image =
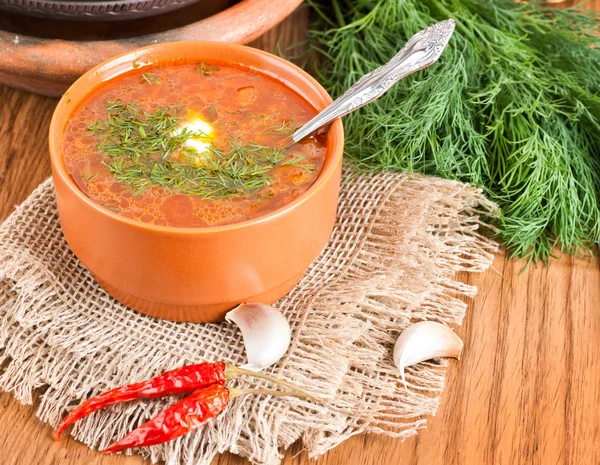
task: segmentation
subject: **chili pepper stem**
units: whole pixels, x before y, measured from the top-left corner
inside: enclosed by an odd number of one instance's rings
[[[241,396],[246,395],[268,395],[280,397],[294,397],[306,400],[315,400],[316,398],[310,395],[308,397],[300,392],[291,392],[274,390],[264,389],[241,389],[229,388],[230,399]],[[319,399],[320,403],[323,401]]]
[[[288,388],[298,394],[295,397],[305,398],[304,399],[319,403],[324,403],[324,400],[293,384],[284,380],[267,375],[262,373],[249,370],[230,364],[226,364],[225,374],[227,379],[233,379],[242,375],[247,375],[272,382],[280,386]],[[282,392],[280,391],[269,391],[272,392]],[[292,395],[291,393],[287,394],[283,395]]]

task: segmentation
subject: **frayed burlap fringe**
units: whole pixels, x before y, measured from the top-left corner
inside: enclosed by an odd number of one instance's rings
[[[475,288],[453,280],[457,271],[483,271],[490,265],[497,246],[482,234],[481,216],[494,214],[495,208],[477,189],[452,181],[396,173],[358,174],[346,169],[341,190],[337,224],[328,245],[298,285],[277,304],[292,324],[293,341],[286,357],[269,372],[299,384],[331,402],[326,406],[313,405],[302,400],[264,397],[236,398],[226,412],[200,430],[171,443],[137,450],[142,455],[170,465],[208,465],[216,454],[229,450],[259,464],[279,464],[284,450],[301,437],[310,456],[314,458],[354,435],[368,431],[406,438],[425,425],[425,416],[435,414],[444,383],[445,363],[429,362],[407,369],[408,389],[400,381],[391,359],[392,346],[399,333],[411,322],[425,319],[460,325],[467,305],[459,297],[475,295]],[[239,364],[245,362],[243,344],[237,328],[230,324],[192,324],[161,321],[137,314],[112,299],[94,281],[64,243],[56,213],[52,184],[48,179],[5,221],[0,230],[0,386],[24,403],[32,403],[32,391],[42,387],[37,416],[54,427],[65,412],[83,399],[119,385],[137,381],[184,364],[217,359]],[[136,402],[99,412],[81,422],[71,431],[75,438],[94,448],[102,448],[164,408],[172,399]]]

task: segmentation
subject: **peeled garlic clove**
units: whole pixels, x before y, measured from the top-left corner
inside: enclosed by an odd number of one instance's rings
[[[395,344],[393,355],[394,364],[399,368],[403,382],[406,385],[404,369],[409,366],[431,359],[441,357],[452,357],[460,359],[461,352],[463,347],[463,341],[448,327],[438,322],[424,321],[410,325],[406,328],[399,337]]]
[[[269,305],[257,303],[251,303],[240,305],[227,313],[225,319],[236,324],[239,328],[242,334],[247,355],[248,363],[241,367],[254,371],[260,371],[274,364],[281,359],[289,347],[291,340],[291,330],[288,322],[279,310]]]

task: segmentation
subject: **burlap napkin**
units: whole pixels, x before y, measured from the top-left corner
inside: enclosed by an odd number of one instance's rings
[[[425,417],[435,413],[445,377],[445,363],[429,362],[407,370],[408,388],[402,384],[391,357],[394,340],[409,323],[425,319],[460,325],[467,305],[458,297],[474,295],[475,289],[452,279],[458,270],[483,271],[491,264],[496,245],[481,234],[480,214],[490,214],[495,208],[474,188],[452,181],[399,174],[358,174],[345,169],[337,222],[329,243],[296,288],[277,304],[292,324],[293,340],[287,356],[269,372],[301,385],[330,401],[325,407],[295,399],[255,396],[235,399],[224,414],[197,431],[171,443],[137,450],[139,454],[171,464],[209,464],[217,452],[230,451],[257,463],[278,464],[283,450],[301,437],[311,457],[318,456],[356,433],[370,432],[407,437],[425,425]],[[0,358],[3,368],[0,385],[23,403],[32,403],[32,390],[42,388],[37,416],[54,427],[65,412],[85,398],[119,385],[145,379],[168,369],[205,360],[222,360],[240,364],[245,362],[243,344],[237,328],[231,324],[193,324],[162,321],[137,314],[112,299],[96,283],[64,242],[55,207],[52,182],[46,180],[0,227]],[[103,448],[164,408],[172,399],[134,402],[94,414],[71,430],[75,438],[94,448]],[[245,379],[238,382],[242,387],[251,385]]]

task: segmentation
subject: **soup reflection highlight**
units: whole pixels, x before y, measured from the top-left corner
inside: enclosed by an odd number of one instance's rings
[[[197,63],[161,67],[131,73],[109,81],[84,101],[75,111],[66,127],[63,144],[63,156],[69,172],[80,189],[94,202],[124,217],[161,226],[184,227],[208,227],[238,223],[265,215],[289,203],[304,192],[313,184],[322,168],[326,153],[324,134],[309,138],[284,150],[281,143],[318,112],[285,85],[252,71],[235,67]]]

